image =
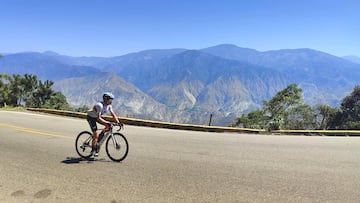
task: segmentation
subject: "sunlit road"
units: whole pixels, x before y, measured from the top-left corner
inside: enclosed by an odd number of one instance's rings
[[[129,156],[121,163],[116,163],[109,160],[104,151],[100,151],[100,156],[92,161],[81,160],[76,153],[74,143],[77,133],[88,128],[86,120],[48,115],[0,111],[0,202],[155,202],[360,202],[360,138],[352,137],[320,137],[256,135],[196,132],[126,126],[123,132],[128,138],[130,147]]]

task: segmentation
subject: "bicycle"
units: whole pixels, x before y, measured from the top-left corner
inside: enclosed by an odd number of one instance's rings
[[[123,128],[123,124],[119,123],[111,123],[109,130],[104,133],[100,133],[98,140],[99,151],[102,145],[106,141],[105,147],[107,155],[110,159],[114,161],[119,162],[125,159],[128,153],[129,148],[127,138],[122,134],[118,132]],[[92,133],[88,131],[83,131],[78,134],[75,142],[75,146],[76,150],[80,157],[88,159],[92,156],[91,150],[92,152]],[[114,126],[119,126],[119,129],[117,129],[117,132],[113,132]]]

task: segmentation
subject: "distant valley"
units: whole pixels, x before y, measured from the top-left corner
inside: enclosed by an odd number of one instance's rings
[[[172,122],[200,124],[208,124],[210,115],[213,115],[213,125],[230,125],[234,119],[242,114],[261,107],[263,100],[267,100],[291,83],[295,83],[302,88],[305,102],[312,105],[319,103],[335,106],[339,105],[341,99],[352,91],[355,86],[360,84],[360,69],[359,58],[354,56],[341,58],[320,51],[309,49],[287,49],[262,52],[252,49],[238,47],[230,44],[224,44],[198,50],[176,49],[148,50],[115,57],[75,57],[60,55],[53,52],[35,53],[37,52],[6,54],[0,61],[0,72],[10,74],[33,74],[38,75],[39,79],[49,79],[55,82],[54,88],[64,94],[71,105],[76,106],[91,105],[101,98],[102,91],[112,91],[116,96],[114,106],[119,115],[123,116]]]

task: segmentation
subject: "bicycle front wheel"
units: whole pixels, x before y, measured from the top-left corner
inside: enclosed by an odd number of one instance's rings
[[[125,159],[128,153],[129,148],[128,146],[128,142],[124,135],[120,133],[113,133],[113,136],[109,136],[106,142],[106,152],[109,157],[111,160],[119,162]]]
[[[77,137],[75,143],[75,147],[77,152],[80,157],[85,158],[89,158],[91,157],[92,145],[92,135],[91,133],[87,131],[82,131]]]

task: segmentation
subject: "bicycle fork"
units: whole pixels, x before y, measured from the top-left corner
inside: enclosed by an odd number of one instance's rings
[[[115,137],[114,135],[113,137],[113,133],[111,137],[112,139],[113,145],[117,151],[118,150],[120,149],[120,146],[117,141]]]

